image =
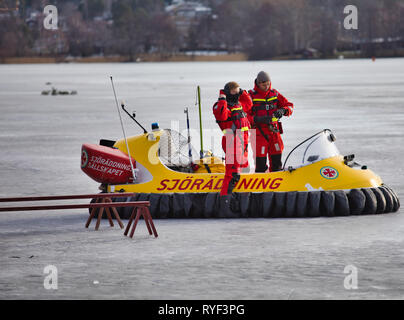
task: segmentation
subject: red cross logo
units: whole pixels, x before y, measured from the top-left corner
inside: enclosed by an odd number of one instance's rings
[[[332,170],[328,168],[324,170],[323,173],[325,175],[329,177],[330,178],[334,177],[336,174],[335,170]]]
[[[334,179],[338,177],[338,171],[335,169],[331,167],[323,167],[320,171],[320,173],[324,178],[329,179]]]
[[[88,155],[86,151],[84,150],[82,151],[81,160],[81,167],[83,168],[87,165],[88,159]]]

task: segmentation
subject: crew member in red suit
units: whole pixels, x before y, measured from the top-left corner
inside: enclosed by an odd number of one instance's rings
[[[282,154],[284,147],[281,135],[283,133],[281,121],[277,121],[284,116],[290,116],[293,111],[293,104],[277,91],[273,89],[269,75],[265,71],[260,71],[257,76],[254,89],[249,91],[253,104],[249,114],[249,118],[256,135],[256,147],[252,146],[255,151],[255,162],[256,168],[255,172],[265,172],[268,168],[269,172],[280,171],[282,168]],[[267,165],[267,157],[269,161],[269,168]]]
[[[235,82],[230,82],[225,85],[224,89],[220,91],[219,100],[213,105],[213,113],[220,128],[224,134],[222,140],[222,147],[225,153],[226,157],[225,161],[226,165],[225,176],[220,194],[221,196],[231,194],[233,189],[239,180],[240,176],[241,168],[248,167],[248,134],[250,126],[247,116],[250,111],[252,104],[251,98],[247,92],[241,89],[239,85]]]

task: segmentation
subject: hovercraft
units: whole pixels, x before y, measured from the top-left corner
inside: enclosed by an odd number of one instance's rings
[[[101,139],[100,144],[83,144],[81,167],[86,174],[101,184],[102,192],[126,192],[137,193],[134,197],[127,198],[126,201],[150,201],[152,218],[230,218],[263,217],[267,218],[286,217],[325,217],[356,215],[378,214],[396,212],[401,205],[395,192],[383,183],[382,179],[366,167],[354,161],[354,155],[342,156],[335,145],[336,137],[330,130],[325,129],[315,134],[296,146],[286,157],[282,171],[266,173],[242,173],[240,179],[235,187],[230,201],[224,201],[219,195],[224,176],[224,160],[206,152],[203,159],[189,159],[192,147],[189,140],[176,131],[167,129],[161,130],[157,127],[153,131],[115,141]],[[121,208],[120,212],[121,218],[129,218],[130,209]],[[131,163],[127,150],[130,149]],[[124,201],[121,197],[114,201]]]

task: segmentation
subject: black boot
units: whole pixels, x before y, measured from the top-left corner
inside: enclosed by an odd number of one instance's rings
[[[229,183],[228,188],[227,194],[232,194],[232,192],[234,188],[240,179],[240,174],[235,172],[232,173],[232,178]]]
[[[274,154],[276,155],[271,155],[271,172],[281,171],[282,169],[282,164],[281,157],[282,159],[282,154]]]
[[[266,163],[267,162],[267,158],[265,157],[256,157],[256,162],[255,160],[256,167],[255,172],[258,173],[262,173],[266,171],[268,167]]]

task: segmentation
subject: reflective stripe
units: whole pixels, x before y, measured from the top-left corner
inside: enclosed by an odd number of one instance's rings
[[[243,127],[240,129],[235,129],[237,130],[241,130],[242,132],[247,131],[250,129],[247,127]],[[228,132],[227,130],[229,130],[229,134],[230,132],[233,133],[233,130],[232,129],[225,129],[222,131],[224,135],[225,134]]]
[[[238,110],[242,110],[242,107],[238,107],[240,108],[232,108],[229,110],[233,111]]]
[[[265,99],[258,99],[260,98],[253,99],[253,102],[257,101],[258,102],[267,102],[272,101],[277,99],[277,97],[271,97],[273,98]]]
[[[279,119],[275,117],[273,117],[272,120],[272,122],[277,122]]]

